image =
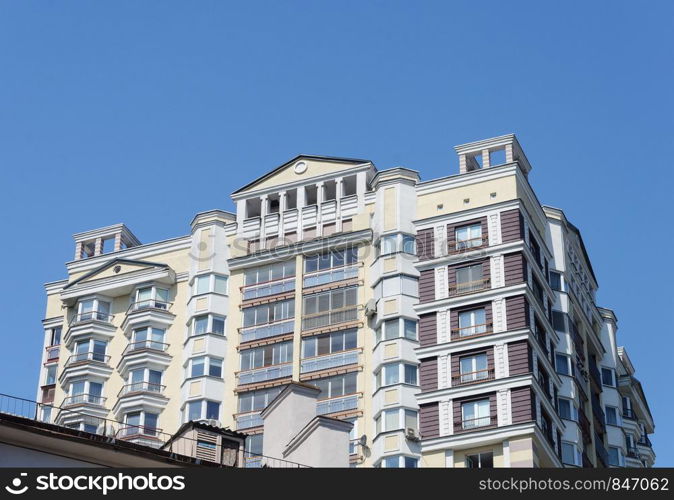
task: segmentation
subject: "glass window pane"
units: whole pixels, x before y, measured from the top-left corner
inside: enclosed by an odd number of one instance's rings
[[[409,339],[413,340],[417,340],[417,322],[412,320],[404,319],[404,336]]]
[[[386,410],[384,413],[385,417],[384,419],[385,427],[385,431],[389,431],[401,428],[400,427],[399,420],[399,410]]]
[[[210,292],[210,275],[206,276],[200,276],[196,278],[196,294],[202,294]]]
[[[199,420],[201,417],[201,411],[202,401],[201,400],[197,401],[192,401],[188,403],[188,420],[192,421],[195,420]]]
[[[191,376],[195,377],[204,376],[204,371],[205,357],[199,357],[197,358],[193,358],[191,364]]]
[[[385,385],[390,385],[397,384],[399,380],[399,364],[390,364],[388,365],[384,365],[384,381]]]
[[[207,332],[208,322],[208,316],[199,316],[194,319],[194,334],[196,335],[203,334]]]
[[[217,293],[222,294],[226,294],[227,292],[227,279],[226,277],[216,276],[215,278],[215,282],[214,291]]]
[[[388,320],[384,322],[384,331],[386,340],[395,338],[399,337],[399,323],[398,318],[394,320]]]
[[[214,419],[219,420],[220,407],[220,403],[212,401],[206,401],[206,419]]]
[[[404,365],[405,381],[406,384],[417,385],[417,367],[414,365],[406,364]]]
[[[225,332],[225,321],[223,318],[219,317],[213,317],[212,320],[212,333],[219,334],[224,334]]]
[[[222,376],[222,361],[218,359],[212,358],[210,358],[209,363],[209,375],[213,377],[221,378]]]

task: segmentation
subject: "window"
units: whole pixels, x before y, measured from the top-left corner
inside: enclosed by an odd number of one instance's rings
[[[488,377],[488,359],[486,353],[474,354],[476,355],[465,356],[460,358],[460,379],[461,383],[467,383],[475,381],[487,379]]]
[[[564,312],[553,310],[552,313],[552,322],[553,328],[557,331],[562,332],[566,332],[565,316],[566,316]]]
[[[357,287],[349,287],[345,288],[309,295],[304,297],[304,310],[305,318],[303,322],[303,329],[310,329],[353,320],[357,319]]]
[[[578,421],[578,410],[575,405],[573,401],[569,399],[560,397],[558,399],[558,403],[559,413],[561,418],[574,421]]]
[[[210,333],[215,334],[224,335],[225,331],[225,318],[211,314],[195,316],[192,320],[192,324],[191,333],[193,336],[206,334]]]
[[[62,327],[58,326],[51,329],[50,328],[49,335],[49,345],[52,346],[60,345],[61,341]]]
[[[202,356],[198,357],[192,358],[188,361],[188,377],[200,377],[206,375],[211,377],[222,378],[222,359],[208,356]]]
[[[277,343],[254,348],[241,351],[241,370],[246,371],[276,365],[292,362],[293,348],[293,341],[287,341],[285,342]]]
[[[563,291],[562,282],[562,275],[559,271],[549,271],[550,287],[554,290],[559,291]]]
[[[388,297],[401,294],[413,297],[418,297],[418,280],[412,277],[403,275],[388,278],[384,278],[381,282],[381,286],[378,285],[375,289],[375,296],[380,297]]]
[[[357,374],[354,372],[345,374],[316,380],[311,382],[322,391],[318,396],[318,400],[322,400],[334,398],[357,393]]]
[[[470,429],[490,425],[491,420],[490,417],[490,402],[488,398],[481,400],[466,402],[461,405],[462,419],[462,429]]]
[[[378,342],[382,340],[389,340],[402,337],[412,340],[417,340],[417,321],[401,318],[397,319],[389,320],[384,321],[376,331],[376,341]]]
[[[147,287],[138,288],[135,293],[135,300],[132,305],[134,310],[149,308],[168,309],[168,290],[154,286],[149,286]]]
[[[244,277],[244,285],[249,286],[294,277],[296,272],[295,263],[295,259],[285,261],[246,270]]]
[[[458,250],[475,247],[478,247],[482,245],[482,228],[480,223],[467,226],[460,227],[455,230],[456,249]]]
[[[484,453],[470,454],[466,455],[465,463],[467,468],[493,468],[493,452],[482,452]]]
[[[78,302],[78,312],[76,320],[81,321],[95,320],[108,322],[111,320],[110,311],[110,303],[96,298],[94,299],[89,299]]]
[[[206,419],[220,420],[220,403],[215,401],[205,400],[195,400],[187,402],[185,413],[185,421],[192,421]]]
[[[56,365],[52,365],[48,367],[47,368],[45,378],[44,385],[51,385],[55,384],[56,380],[56,375],[57,367]]]
[[[572,443],[566,442],[562,442],[561,446],[562,454],[562,462],[567,465],[582,466],[582,458],[580,450]]]
[[[606,406],[605,409],[606,424],[615,426],[619,426],[621,425],[618,408],[610,406]]]
[[[264,304],[257,306],[243,309],[243,326],[246,327],[265,324],[292,318],[294,317],[294,299],[281,301],[270,304]]]
[[[623,396],[622,399],[623,417],[633,419],[635,418],[632,409],[631,399],[627,396]]]
[[[383,458],[379,466],[383,468],[418,468],[418,459],[411,457],[395,455],[396,456],[388,456]]]
[[[456,269],[456,279],[457,285],[466,285],[472,283],[481,281],[483,276],[483,268],[482,264],[476,264]]]
[[[486,317],[486,313],[484,308],[480,308],[459,312],[458,318],[459,322],[459,337],[483,334],[487,332]]]
[[[305,273],[308,273],[330,269],[347,265],[352,265],[357,263],[358,255],[358,251],[357,247],[351,247],[347,248],[334,250],[320,254],[308,256],[305,257]]]
[[[211,279],[210,275],[205,275],[203,276],[199,276],[195,277],[194,286],[194,293],[195,295],[208,293],[210,290],[210,283]]]
[[[404,468],[417,468],[418,466],[418,459],[416,458],[404,456]]]
[[[614,370],[613,369],[605,368],[601,368],[602,384],[606,386],[608,386],[615,387]]]
[[[164,350],[166,346],[163,342],[165,335],[165,331],[166,330],[152,327],[146,327],[133,330],[133,348],[138,349],[149,347],[150,348],[160,350]]]
[[[418,370],[417,365],[400,363],[390,363],[385,365],[375,374],[377,389],[381,387],[398,384],[402,380],[405,384],[416,385],[418,384]]]
[[[557,353],[555,355],[555,367],[557,373],[562,375],[573,376],[573,367],[570,356],[565,354]]]
[[[345,330],[306,338],[302,340],[302,357],[307,358],[326,355],[354,349],[357,347],[357,329],[349,329]],[[287,361],[291,361],[292,355],[292,351],[289,360]]]
[[[609,446],[607,452],[608,450],[608,455],[609,465],[614,466],[624,466],[624,458],[621,449],[617,447]]]
[[[239,395],[239,413],[245,413],[255,411],[259,411],[265,408],[281,391],[285,387],[281,386],[271,388],[245,392]]]
[[[402,234],[390,234],[382,236],[379,241],[375,246],[376,256],[382,256],[389,255],[400,252],[413,255],[416,254],[416,239],[413,235]]]

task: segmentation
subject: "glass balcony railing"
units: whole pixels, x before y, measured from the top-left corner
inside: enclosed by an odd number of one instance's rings
[[[283,364],[260,368],[246,371],[242,371],[237,374],[238,385],[244,385],[266,381],[280,378],[289,377],[292,375],[292,362]]]
[[[257,299],[265,297],[293,291],[295,290],[295,277],[291,277],[285,279],[277,280],[253,285],[243,286],[241,289],[243,300]]]
[[[161,352],[164,352],[168,349],[169,345],[164,343],[152,340],[144,340],[131,343],[127,345],[122,354],[124,356],[142,351],[149,350]]]
[[[345,280],[355,278],[358,276],[358,266],[345,266],[347,267],[342,267],[330,269],[323,271],[314,272],[309,274],[305,274],[303,280],[303,287],[312,287]]]
[[[318,401],[317,406],[317,413],[318,415],[333,413],[356,409],[358,405],[358,396],[356,394]]]
[[[292,333],[294,330],[294,318],[290,318],[285,320],[259,325],[241,328],[239,330],[241,337],[241,342],[253,341],[285,334]]]
[[[76,395],[68,396],[63,400],[62,407],[66,407],[76,405],[90,405],[103,406],[106,400],[107,399],[99,395],[89,394],[78,394]]]
[[[71,320],[69,325],[72,326],[90,321],[95,321],[107,323],[112,323],[113,316],[107,313],[96,311],[89,311],[76,314]]]
[[[165,385],[156,384],[143,381],[124,385],[118,394],[118,397],[122,397],[133,393],[137,393],[144,392],[151,393],[162,394],[165,388]]]
[[[66,367],[77,364],[82,364],[92,362],[102,363],[106,364],[110,361],[110,356],[97,352],[84,352],[71,355],[68,359],[65,364]]]
[[[240,414],[236,416],[237,429],[246,429],[261,426],[263,425],[263,420],[259,412],[253,412],[251,413]]]
[[[358,306],[350,306],[345,308],[335,309],[328,311],[305,315],[302,319],[302,330],[309,330],[357,320],[358,314]]]
[[[306,358],[301,361],[300,373],[304,373],[318,371],[332,368],[354,364],[358,363],[359,350],[353,350],[349,351],[310,358]]]

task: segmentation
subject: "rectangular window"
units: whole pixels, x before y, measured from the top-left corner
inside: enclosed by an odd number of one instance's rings
[[[617,447],[609,446],[607,452],[608,450],[609,465],[616,466],[624,466],[624,458],[621,449]]]
[[[457,285],[464,285],[457,287],[464,291],[469,284],[473,284],[477,282],[481,282],[483,275],[483,268],[482,264],[476,264],[456,269],[456,279]]]
[[[488,378],[488,359],[486,353],[474,354],[476,355],[465,356],[460,358],[460,377],[461,383],[468,383],[476,381],[483,380]]]
[[[467,226],[460,227],[455,230],[456,249],[458,250],[482,246],[482,227],[480,223]]]
[[[417,370],[418,370],[416,365],[408,364],[404,364],[404,380],[405,384],[417,385]]]
[[[571,357],[565,354],[557,353],[555,355],[555,364],[556,372],[562,375],[573,376],[572,370]]]
[[[265,304],[253,307],[243,308],[243,326],[246,327],[265,324],[292,318],[294,315],[294,299],[280,301],[269,304]]]
[[[211,275],[206,275],[204,276],[198,276],[195,278],[195,282],[194,286],[195,290],[195,294],[204,294],[210,292],[210,283]]]
[[[405,416],[405,429],[414,429],[416,432],[418,429],[418,412],[413,410],[404,410]]]
[[[351,247],[347,248],[334,250],[315,255],[305,256],[305,273],[309,273],[319,271],[350,265],[357,263],[358,253],[357,247]]]
[[[293,341],[287,341],[279,343],[267,345],[241,351],[241,370],[246,371],[291,362],[293,353]]]
[[[469,429],[486,426],[490,425],[490,403],[489,399],[484,399],[476,401],[466,402],[461,405],[462,417],[462,425],[463,429]]]
[[[565,398],[558,398],[558,403],[559,413],[561,418],[574,421],[578,421],[578,410],[572,400]]]
[[[44,385],[51,385],[55,384],[56,380],[56,373],[57,367],[56,365],[52,365],[47,368],[46,373]]]
[[[459,337],[483,334],[487,332],[486,317],[486,313],[484,308],[473,309],[472,310],[459,312],[458,318],[459,322]]]
[[[393,385],[399,383],[399,364],[397,363],[392,364],[384,365],[383,369],[384,373],[384,385]]]
[[[206,414],[205,419],[212,419],[219,420],[220,408],[220,403],[212,401],[206,401]]]
[[[575,445],[571,443],[566,442],[562,442],[561,446],[562,454],[562,461],[564,464],[571,465],[580,466],[581,464],[580,453]]]
[[[552,310],[552,322],[553,328],[557,331],[562,332],[566,332],[565,313],[560,311]]]
[[[470,454],[466,455],[466,468],[493,468],[493,452],[484,452],[482,453],[474,454]]]
[[[51,346],[60,345],[61,341],[62,327],[58,327],[52,328],[50,334],[50,344]]]
[[[245,286],[249,286],[276,280],[289,278],[295,276],[295,259],[291,260],[280,262],[251,269],[245,271],[244,280]]]
[[[620,424],[618,409],[614,407],[610,406],[606,406],[605,409],[606,424],[610,425],[619,426]]]
[[[191,377],[199,377],[204,375],[205,371],[205,357],[198,357],[192,359],[191,364]]]
[[[193,319],[193,334],[198,335],[207,333],[208,329],[208,315],[198,316]]]
[[[601,370],[602,382],[603,385],[608,386],[615,387],[614,372],[614,370],[607,368],[602,368]]]
[[[351,373],[325,378],[312,381],[312,384],[319,388],[321,392],[318,397],[319,400],[334,398],[356,393],[357,374],[353,372]]]
[[[418,466],[418,459],[416,458],[404,456],[404,468],[417,468]]]
[[[404,330],[404,337],[411,340],[417,340],[417,322],[412,320],[405,319],[403,320]]]
[[[562,284],[562,276],[560,272],[550,270],[552,271],[549,272],[550,286],[553,290],[559,291],[563,291]]]
[[[227,278],[222,276],[215,276],[214,279],[214,292],[220,294],[226,294],[227,292]]]

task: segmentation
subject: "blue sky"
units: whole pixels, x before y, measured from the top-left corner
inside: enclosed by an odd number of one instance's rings
[[[0,2],[0,207],[3,223],[0,256],[4,265],[0,301],[6,342],[0,354],[0,392],[35,398],[44,309],[43,283],[63,278],[74,251],[72,233],[124,221],[144,243],[186,234],[193,214],[211,208],[233,209],[229,193],[299,153],[371,158],[380,169],[401,165],[421,171],[424,180],[458,172],[453,145],[515,131],[534,168],[530,179],[542,202],[561,208],[582,231],[600,284],[599,302],[618,314],[620,342],[627,345],[649,399],[658,426],[653,440],[659,465],[674,465],[674,401],[670,368],[674,360],[672,280],[672,140],[674,133],[674,2],[539,2],[323,1],[247,2],[199,1],[33,2]]]

